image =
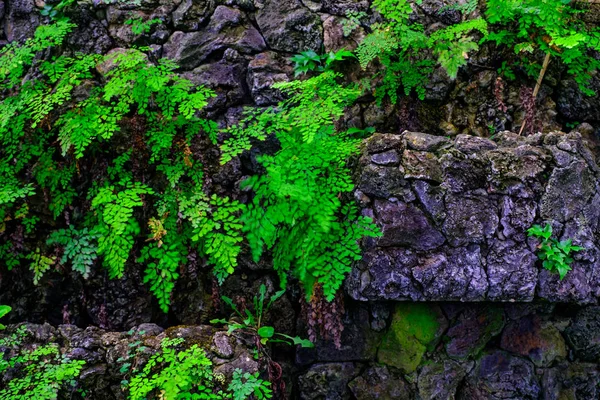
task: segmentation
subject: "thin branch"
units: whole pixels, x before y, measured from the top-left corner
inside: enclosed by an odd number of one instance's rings
[[[551,52],[547,52],[545,58],[543,62],[542,68],[538,77],[533,93],[533,101],[535,102],[537,95],[538,94],[541,87],[542,82],[550,61],[551,56]],[[524,119],[519,132],[519,136],[521,135],[524,130],[527,120],[527,118],[524,118]]]

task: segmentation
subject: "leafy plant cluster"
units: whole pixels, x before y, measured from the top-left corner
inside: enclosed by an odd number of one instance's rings
[[[354,138],[346,131],[336,131],[335,122],[343,113],[344,108],[358,97],[360,90],[355,85],[344,87],[336,82],[340,75],[332,71],[327,71],[305,81],[295,81],[276,85],[289,97],[276,108],[270,108],[261,112],[251,112],[245,120],[227,131],[232,137],[222,145],[222,163],[227,162],[240,153],[251,148],[253,141],[265,140],[270,134],[277,138],[282,148],[274,154],[261,154],[256,160],[265,168],[265,173],[245,180],[241,187],[253,190],[254,198],[242,213],[241,220],[254,260],[258,261],[267,250],[272,254],[274,267],[284,288],[290,272],[303,284],[309,298],[316,284],[323,288],[326,298],[331,301],[340,287],[353,262],[359,259],[361,252],[357,241],[366,236],[379,236],[380,232],[370,219],[357,215],[357,211],[350,201],[344,201],[343,195],[350,192],[353,187],[350,171],[346,165],[348,158],[358,152],[359,139]]]
[[[24,340],[27,334],[26,327],[22,324],[14,333],[0,340],[0,349],[6,349],[0,352],[0,375],[10,377],[9,379],[0,381],[0,399],[7,400],[33,399],[46,400],[56,399],[60,391],[73,392],[77,391],[75,378],[79,376],[85,362],[81,360],[72,360],[61,354],[57,344],[49,344],[28,349],[23,346]]]
[[[414,90],[422,100],[425,96],[425,86],[436,65],[441,65],[451,78],[455,78],[460,67],[467,63],[469,53],[479,49],[478,41],[472,33],[477,32],[481,35],[487,35],[487,22],[481,18],[466,21],[440,29],[430,34],[426,32],[424,26],[411,20],[413,9],[410,0],[375,0],[371,6],[385,18],[385,22],[372,25],[373,32],[366,37],[356,51],[361,67],[365,68],[377,58],[383,69],[380,73],[382,82],[375,94],[379,103],[387,96],[396,104],[399,88],[403,88],[404,93],[408,95]],[[421,0],[417,0],[414,4],[420,4]]]
[[[331,70],[334,64],[339,61],[342,61],[347,58],[351,58],[355,57],[352,52],[342,49],[335,52],[332,51],[328,53],[320,55],[312,50],[299,53],[290,59],[294,62],[295,77],[310,72],[323,72],[327,70]]]
[[[297,337],[293,337],[275,331],[274,327],[268,325],[264,325],[264,318],[272,306],[285,292],[285,290],[281,290],[272,295],[265,306],[266,294],[266,287],[263,283],[259,289],[258,295],[253,298],[254,313],[246,307],[242,313],[234,303],[232,299],[226,296],[221,296],[221,298],[234,312],[239,321],[232,321],[221,319],[210,320],[211,324],[224,324],[228,326],[228,334],[240,330],[255,336],[259,339],[260,344],[265,345],[269,342],[274,343],[283,343],[291,345],[299,345],[302,347],[310,348],[315,347],[311,341]]]
[[[62,44],[75,26],[62,16],[49,25],[38,27],[34,37],[22,44],[12,43],[0,50],[0,86],[6,95],[0,102],[0,261],[10,269],[27,263],[38,285],[49,270],[69,268],[87,279],[97,265],[103,264],[110,279],[122,279],[133,260],[144,268],[144,282],[148,284],[163,312],[168,312],[175,283],[192,252],[207,259],[219,284],[236,269],[244,240],[248,242],[253,258],[258,262],[268,252],[285,288],[290,272],[305,285],[308,297],[315,285],[321,285],[327,298],[332,299],[354,261],[360,257],[359,238],[378,235],[378,230],[367,217],[359,217],[351,201],[344,197],[353,187],[346,161],[358,151],[357,130],[337,131],[334,125],[346,106],[358,97],[360,89],[338,85],[339,75],[330,70],[331,64],[350,55],[344,50],[324,57],[307,54],[301,68],[324,70],[323,75],[279,86],[289,99],[264,112],[249,112],[247,120],[223,132],[232,138],[221,146],[223,164],[251,147],[253,143],[274,134],[282,148],[274,154],[258,157],[266,173],[244,181],[243,188],[252,190],[254,197],[249,205],[212,193],[204,176],[203,151],[217,144],[217,124],[200,116],[214,93],[175,74],[177,66],[169,60],[150,61],[143,49],[122,49],[107,55],[63,54]],[[66,9],[73,2],[63,1],[57,9]]]
[[[378,102],[387,97],[395,104],[399,88],[407,95],[414,91],[420,99],[424,98],[429,78],[436,66],[441,66],[451,78],[455,78],[460,67],[467,64],[471,53],[478,50],[481,44],[493,42],[501,49],[509,50],[512,56],[504,59],[497,71],[510,79],[514,79],[517,70],[524,71],[529,77],[542,79],[548,63],[539,64],[540,54],[559,60],[578,84],[583,93],[590,95],[595,94],[588,86],[592,74],[598,69],[600,61],[594,55],[600,48],[600,29],[589,27],[580,17],[585,3],[560,0],[539,1],[535,0],[488,0],[480,3],[485,12],[483,18],[469,19],[479,3],[473,1],[444,7],[439,11],[458,10],[463,14],[463,21],[428,33],[423,26],[411,18],[414,8],[421,4],[421,0],[375,0],[371,6],[384,17],[384,22],[372,26],[373,30],[355,50],[361,66],[365,69],[373,60],[378,60],[382,67],[380,74],[381,84],[375,91]]]
[[[60,19],[51,25],[41,26],[25,45],[9,44],[0,52],[0,87],[11,94],[0,101],[0,233],[20,223],[28,227],[27,233],[61,224],[66,227],[50,231],[45,242],[21,250],[7,240],[0,247],[0,257],[10,269],[28,260],[37,285],[48,270],[57,265],[71,264],[73,270],[87,278],[97,259],[106,267],[110,278],[121,278],[142,233],[141,218],[148,220],[150,238],[140,252],[139,262],[145,265],[145,280],[158,299],[162,310],[167,311],[175,281],[189,251],[197,249],[214,265],[215,275],[221,281],[235,269],[242,239],[241,225],[237,218],[242,206],[234,200],[205,193],[201,155],[191,152],[192,140],[205,140],[216,145],[216,123],[196,116],[214,94],[206,88],[197,87],[175,74],[176,64],[164,59],[152,64],[142,51],[132,49],[108,55],[55,55],[48,61],[38,56],[49,49],[57,51],[74,26],[65,19]],[[23,80],[23,76],[36,70],[36,79]]]
[[[583,250],[583,247],[572,244],[572,239],[562,241],[552,238],[552,227],[549,223],[544,226],[535,225],[527,230],[529,237],[535,237],[542,240],[538,247],[538,255],[539,259],[543,260],[543,267],[551,272],[559,274],[561,281],[571,269],[571,263],[573,262],[572,253]]]
[[[129,385],[129,399],[134,400],[139,400],[151,398],[174,399],[202,399],[219,400],[223,399],[242,400],[248,399],[252,394],[256,400],[270,399],[272,395],[269,382],[259,378],[259,374],[244,373],[238,369],[234,372],[232,381],[226,389],[221,388],[224,377],[215,374],[212,369],[212,363],[203,350],[196,344],[184,350],[177,350],[177,347],[183,343],[183,339],[179,338],[175,339],[165,338],[161,344],[161,351],[152,356],[141,370],[133,376]]]
[[[0,318],[1,318],[8,314],[12,309],[10,306],[4,305],[0,305]],[[0,325],[0,330],[2,330],[6,329],[5,325],[1,324]]]

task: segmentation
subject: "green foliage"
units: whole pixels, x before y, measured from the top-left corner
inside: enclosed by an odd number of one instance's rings
[[[353,53],[345,49],[341,49],[336,52],[332,51],[326,54],[319,55],[312,50],[306,51],[296,55],[290,59],[295,63],[294,67],[295,77],[310,72],[323,72],[332,69],[334,63],[338,61],[343,61],[344,59],[354,57]]]
[[[587,26],[581,17],[582,10],[577,8],[577,4],[563,0],[488,0],[486,14],[488,20],[493,26],[493,30],[482,40],[492,41],[499,45],[506,46],[514,51],[515,58],[511,65],[521,67],[532,77],[538,77],[541,66],[536,60],[536,52],[550,53],[554,57],[560,60],[567,68],[567,72],[572,75],[582,91],[589,95],[594,95],[593,91],[587,87],[593,73],[600,67],[600,61],[594,56],[594,52],[600,51],[600,28]]]
[[[572,252],[577,252],[583,250],[583,247],[573,245],[571,239],[561,241],[551,238],[552,234],[552,227],[549,223],[544,226],[535,225],[528,229],[528,235],[541,239],[541,243],[538,247],[538,256],[543,262],[543,267],[551,272],[558,273],[561,280],[566,276],[567,272],[571,270],[570,266],[574,259],[570,256]]]
[[[289,96],[288,100],[280,104],[277,110],[270,109],[258,114],[252,114],[240,125],[230,130],[232,138],[222,147],[224,162],[249,147],[252,139],[263,139],[271,133],[280,141],[281,149],[272,155],[262,155],[256,158],[266,171],[264,175],[250,177],[242,186],[253,190],[255,196],[241,217],[254,260],[258,261],[266,250],[273,252],[274,266],[279,275],[282,288],[286,287],[288,273],[292,272],[305,286],[307,293],[311,293],[315,284],[322,285],[327,299],[332,300],[350,269],[352,262],[360,258],[360,248],[357,241],[365,236],[376,236],[379,232],[368,218],[359,217],[353,206],[342,201],[342,194],[350,192],[353,188],[350,172],[346,166],[348,158],[357,153],[359,141],[351,137],[345,132],[336,132],[333,122],[342,115],[344,107],[356,99],[361,91],[355,87],[343,87],[336,83],[337,74],[328,71],[305,81],[298,81],[277,85]]]
[[[12,309],[10,306],[4,305],[0,305],[0,318],[1,318],[9,313]],[[6,327],[2,324],[0,324],[0,330],[4,330]]]
[[[471,35],[472,31],[487,35],[487,23],[482,18],[466,21],[440,29],[429,35],[425,32],[423,26],[411,21],[412,8],[409,0],[375,0],[372,5],[388,22],[373,25],[373,32],[365,38],[356,51],[361,67],[366,68],[373,60],[378,59],[383,68],[381,85],[375,94],[379,103],[387,96],[396,104],[398,88],[402,87],[406,96],[414,90],[420,99],[425,98],[425,86],[435,66],[439,64],[453,80],[456,76],[459,68],[467,63],[469,53],[478,50],[478,42]]]
[[[145,21],[141,18],[132,18],[125,21],[125,25],[131,25],[132,31],[135,35],[148,34],[151,30],[153,25],[163,22],[159,19],[153,19]]]
[[[161,344],[161,351],[151,357],[141,371],[132,377],[129,387],[129,399],[134,400],[139,400],[151,398],[174,399],[205,399],[218,400],[225,399],[246,400],[252,393],[259,399],[271,399],[270,383],[259,379],[257,374],[243,374],[238,370],[234,373],[233,380],[227,390],[219,389],[219,384],[212,371],[212,363],[205,353],[197,344],[185,350],[177,351],[177,347],[183,343],[183,339],[173,339],[165,338]]]
[[[256,400],[270,399],[272,396],[272,391],[269,389],[270,383],[263,380],[259,379],[259,373],[257,372],[253,374],[248,373],[244,373],[240,370],[236,369],[233,374],[232,381],[229,386],[229,390],[232,394],[232,400],[244,400],[249,398],[252,394]]]
[[[361,19],[367,18],[367,14],[363,11],[347,10],[345,14],[347,19],[343,19],[341,23],[344,37],[347,37],[351,35],[353,31],[357,29],[361,24]]]
[[[73,269],[87,278],[98,259],[106,266],[110,278],[121,278],[134,252],[141,250],[138,260],[145,265],[145,280],[156,296],[162,310],[167,311],[179,267],[184,264],[189,250],[195,248],[214,265],[215,274],[220,282],[235,270],[242,239],[239,215],[244,207],[238,202],[206,193],[202,165],[191,149],[192,141],[204,134],[215,145],[217,133],[216,123],[200,118],[197,114],[214,94],[208,89],[195,86],[175,73],[177,65],[165,59],[152,63],[142,51],[129,49],[106,55],[56,55],[48,60],[41,55],[50,48],[57,50],[74,26],[61,16],[51,25],[39,27],[34,37],[22,45],[9,44],[0,51],[0,85],[7,94],[0,103],[0,234],[20,223],[30,235],[40,224],[59,227],[40,243],[28,244],[24,254],[11,243],[0,243],[0,256],[9,269],[15,267],[24,259],[29,259],[36,285],[56,259],[46,254],[48,246],[57,246],[62,252],[61,264],[71,263]],[[141,218],[149,214],[157,216],[151,219],[165,224],[164,247],[156,242],[143,246]],[[73,2],[64,1],[55,6],[54,10],[67,10]],[[24,80],[24,75],[35,72],[36,80]],[[60,228],[64,217],[67,222],[67,228]],[[82,92],[75,99],[74,90]],[[37,199],[42,193],[44,201]]]
[[[62,229],[55,231],[47,238],[47,245],[56,245],[63,246],[63,255],[59,262],[64,265],[70,262],[74,271],[78,272],[86,279],[88,278],[92,267],[98,255],[98,248],[97,241],[99,234],[94,232],[90,232],[88,228],[84,228],[80,230],[75,229],[72,224],[68,229]]]
[[[0,376],[5,376],[10,378],[0,381],[0,399],[11,400],[24,399],[49,400],[56,399],[60,390],[75,385],[74,379],[79,375],[85,362],[81,360],[72,360],[60,354],[58,345],[52,344],[36,347],[30,350],[22,348],[23,340],[26,334],[25,326],[21,326],[17,331],[10,336],[0,340],[0,348],[5,349],[0,354]],[[15,355],[9,358],[6,357],[9,351],[20,348]]]
[[[313,343],[306,339],[291,336],[276,332],[273,326],[263,325],[264,318],[273,304],[286,292],[281,290],[273,294],[265,306],[266,294],[266,287],[263,283],[259,289],[259,294],[253,298],[253,303],[254,313],[246,308],[243,312],[238,309],[231,298],[224,296],[220,298],[232,309],[237,317],[241,318],[241,322],[229,321],[221,319],[216,319],[209,321],[213,324],[219,323],[228,325],[228,335],[237,330],[242,330],[258,337],[261,344],[265,345],[269,342],[285,343],[291,345],[298,345],[309,348],[314,347]]]

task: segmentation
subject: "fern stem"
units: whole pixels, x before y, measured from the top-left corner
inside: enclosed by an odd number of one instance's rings
[[[551,56],[551,52],[547,52],[539,75],[534,89],[533,96],[533,101],[535,102],[538,93],[541,87],[542,82],[550,61]],[[521,136],[523,131],[526,125],[527,119],[528,118],[524,118],[524,119],[519,132],[519,136]]]

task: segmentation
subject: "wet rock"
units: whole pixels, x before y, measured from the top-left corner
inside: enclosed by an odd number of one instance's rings
[[[225,58],[215,63],[205,64],[188,73],[182,75],[198,86],[201,85],[213,89],[217,96],[210,99],[206,110],[219,110],[238,105],[244,101],[246,97],[244,80],[245,82],[246,72],[245,66],[240,62],[230,61]],[[235,52],[235,50],[230,49],[226,50]]]
[[[456,136],[455,143],[455,148],[461,152],[467,154],[467,155],[477,153],[488,150],[492,150],[497,148],[497,144],[489,139],[479,137],[465,134],[461,134]]]
[[[337,348],[333,340],[326,340],[322,338],[317,338],[314,348],[298,348],[296,354],[296,362],[301,365],[317,362],[341,362],[349,360],[356,361],[369,361],[374,359],[377,351],[377,347],[380,341],[382,335],[371,330],[368,322],[370,318],[368,308],[364,305],[359,305],[348,310],[343,317],[343,330],[341,334],[341,346]]]
[[[440,300],[481,301],[485,298],[488,287],[488,283],[482,261],[480,250],[479,246],[471,246],[464,248],[460,248],[449,251],[449,254],[434,254],[420,258],[418,264],[412,269],[413,277],[422,289],[424,297],[428,300]]]
[[[179,6],[173,11],[172,15],[174,28],[177,30],[188,31],[196,31],[207,22],[215,7],[215,1],[211,0],[205,1],[183,0]]]
[[[365,400],[379,400],[387,399],[408,400],[412,399],[410,387],[403,378],[392,373],[384,366],[374,366],[369,368],[358,377],[349,383],[349,387],[356,399]]]
[[[483,399],[498,400],[502,399],[519,400],[536,400],[541,393],[541,388],[535,374],[533,364],[528,361],[501,351],[496,351],[482,357],[477,363],[475,369],[469,374],[464,388],[457,398],[466,400],[475,399]]]
[[[400,159],[397,152],[393,150],[390,150],[385,152],[375,154],[371,156],[371,162],[378,165],[387,166],[396,166],[400,163]]]
[[[565,330],[566,339],[570,346],[574,349],[577,355],[581,360],[599,362],[600,360],[600,306],[591,306],[583,309],[577,313],[570,327]]]
[[[541,201],[540,212],[543,218],[555,220],[562,222],[569,220],[582,211],[595,192],[595,180],[591,172],[584,161],[575,161],[565,168],[557,168],[553,171]]]
[[[405,131],[402,135],[406,141],[408,148],[413,150],[422,151],[432,152],[450,144],[450,140],[444,137],[431,135],[426,133],[414,132]]]
[[[488,297],[490,300],[513,301],[529,301],[533,300],[537,281],[538,271],[536,267],[537,256],[525,246],[514,242],[510,240],[504,241],[494,240],[491,246],[487,259],[487,270],[489,281],[489,288]]]
[[[313,400],[321,399],[332,400],[345,400],[350,399],[350,392],[348,388],[348,383],[359,374],[360,370],[356,364],[348,362],[346,363],[339,363],[317,364],[313,365],[307,372],[298,378],[299,392],[300,399]]]
[[[399,135],[375,133],[363,141],[363,146],[368,154],[375,154],[385,152],[394,149],[398,150],[402,150],[403,144],[402,137]]]
[[[413,251],[405,249],[392,249],[386,250],[378,250],[365,253],[358,266],[354,268],[346,281],[346,290],[350,296],[357,300],[423,300],[423,294],[412,276],[412,268],[416,266],[418,261],[416,255]]]
[[[248,65],[248,72],[247,83],[254,102],[259,106],[273,105],[283,100],[284,97],[280,90],[273,88],[273,84],[280,82],[287,82],[292,72],[292,68],[288,60],[275,52],[265,52],[257,55]]]
[[[506,238],[514,238],[518,241],[525,241],[527,233],[525,232],[533,225],[537,211],[537,203],[530,199],[515,198],[508,196],[503,196],[500,202],[500,222],[502,233]]]
[[[378,362],[400,369],[404,373],[414,372],[420,364],[426,351],[431,351],[438,342],[447,326],[447,322],[439,307],[423,303],[401,303],[396,306],[390,326],[380,345],[377,355]]]
[[[418,180],[418,181],[413,182],[413,188],[423,208],[436,223],[440,223],[446,216],[444,198],[445,192],[443,188],[439,186],[435,186],[427,182]]]
[[[349,11],[357,12],[361,11],[366,12],[369,10],[370,5],[368,1],[364,0],[322,0],[323,7],[323,11],[328,13],[342,16],[346,16]]]
[[[468,308],[460,314],[454,325],[448,330],[447,335],[450,339],[446,345],[446,352],[451,358],[462,359],[477,355],[484,348],[491,338],[500,333],[504,325],[504,316],[501,308],[489,306],[477,306]]]
[[[433,153],[408,150],[405,150],[402,157],[403,165],[405,169],[405,178],[409,178],[420,179],[440,183],[442,180],[442,171],[440,163]]]
[[[320,17],[303,6],[299,0],[266,0],[263,8],[259,10],[256,16],[256,21],[270,49],[291,53],[297,53],[308,50],[313,50],[319,52],[323,42],[323,35]]]
[[[418,377],[418,388],[420,397],[424,400],[450,400],[454,399],[459,385],[466,375],[466,371],[464,366],[452,360],[445,360],[441,362],[431,363],[424,366],[421,370]]]
[[[556,360],[566,359],[567,351],[564,339],[559,331],[550,323],[544,322],[538,316],[530,315],[509,323],[503,331],[500,345],[502,349],[527,357],[537,366],[549,366]]]
[[[580,91],[576,82],[572,79],[568,79],[560,82],[558,90],[557,109],[560,115],[569,120],[574,121],[600,121],[600,104],[597,96],[586,96]],[[591,89],[597,92],[600,90],[600,80],[597,75],[591,81]]]
[[[600,388],[597,386],[600,379],[600,372],[595,364],[578,363],[568,364],[563,363],[555,367],[544,370],[541,382],[542,390],[545,400],[580,399],[597,399],[600,395]]]
[[[362,191],[365,195],[381,198],[397,197],[406,201],[410,201],[414,199],[414,195],[410,189],[410,187],[404,178],[404,174],[396,167],[388,167],[368,164],[361,172],[358,184],[358,189]]]
[[[4,27],[4,32],[8,41],[24,42],[28,38],[32,37],[36,29],[40,24],[41,20],[39,12],[35,5],[34,0],[14,0],[8,4]]]
[[[432,250],[442,245],[445,240],[442,234],[431,224],[426,216],[422,211],[411,204],[407,204],[402,202],[385,202],[377,200],[375,203],[375,209],[376,219],[380,225],[383,235],[378,242],[378,246],[409,246],[418,250]]]
[[[224,332],[217,332],[214,336],[213,340],[214,350],[215,354],[221,358],[228,359],[234,356],[234,348],[232,344],[232,340],[231,336]]]
[[[454,246],[458,246],[465,245],[469,243],[483,243],[485,239],[490,237],[496,230],[499,222],[497,206],[490,198],[482,196],[455,196],[453,195],[446,198],[446,208],[447,216],[444,222],[443,230],[450,244]]]
[[[164,57],[172,59],[183,69],[193,69],[215,54],[231,48],[243,54],[258,53],[265,49],[266,45],[260,33],[247,19],[240,10],[218,5],[207,27],[197,32],[187,32],[175,31],[163,48]]]

